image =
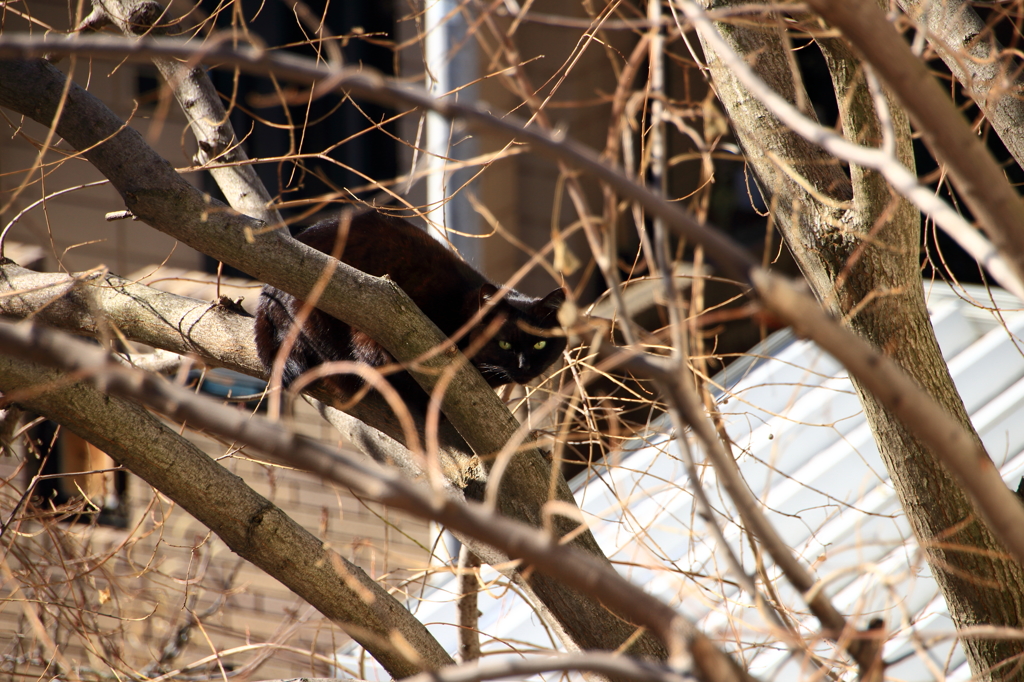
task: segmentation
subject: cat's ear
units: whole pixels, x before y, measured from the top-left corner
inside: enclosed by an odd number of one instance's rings
[[[485,283],[480,287],[478,304],[482,309],[490,300],[493,297],[498,293],[499,289],[490,283]]]
[[[551,319],[556,317],[558,311],[567,298],[563,289],[559,288],[551,292],[543,298],[538,300],[534,305],[535,312],[545,319]]]

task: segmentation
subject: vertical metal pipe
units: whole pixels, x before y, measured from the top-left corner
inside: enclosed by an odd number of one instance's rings
[[[471,263],[477,260],[481,244],[480,240],[461,237],[451,231],[476,233],[478,217],[466,199],[450,193],[463,184],[466,173],[448,171],[448,159],[466,159],[475,155],[475,144],[471,139],[463,140],[457,128],[437,113],[427,112],[426,119],[426,191],[428,230],[437,239],[451,243]],[[442,96],[477,78],[476,42],[467,33],[465,1],[457,0],[424,0],[424,52],[429,88],[434,96]],[[475,88],[466,88],[451,96],[465,102],[475,99]]]

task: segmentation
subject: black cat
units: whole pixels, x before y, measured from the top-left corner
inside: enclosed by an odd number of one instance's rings
[[[352,216],[340,260],[373,276],[389,276],[444,333],[451,337],[484,306],[499,289],[439,242],[405,220],[371,211]],[[566,338],[559,334],[557,311],[565,299],[564,292],[559,288],[539,300],[511,290],[456,344],[463,350],[497,317],[503,320],[495,333],[471,359],[492,388],[513,382],[522,384],[534,379],[558,359],[566,345]],[[282,378],[285,387],[310,368],[331,361],[355,361],[378,367],[395,362],[387,351],[365,333],[319,310],[311,311],[286,362]],[[269,285],[262,290],[256,320],[256,344],[260,358],[269,370],[303,302]],[[324,253],[332,253],[337,238],[339,220],[331,219],[316,224],[296,235],[296,239]],[[426,396],[407,373],[392,374],[389,379],[407,403],[423,405]],[[339,375],[325,380],[349,396],[362,384],[350,375]]]

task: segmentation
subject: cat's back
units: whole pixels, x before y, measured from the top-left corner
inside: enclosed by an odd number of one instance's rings
[[[371,211],[356,214],[350,219],[340,260],[360,270],[378,277],[387,276],[393,280],[415,300],[419,299],[418,292],[429,286],[433,296],[448,288],[477,288],[487,281],[445,246],[411,223],[401,218]],[[334,250],[340,227],[339,219],[330,219],[316,224],[296,235],[296,239],[327,254]]]
[[[323,221],[297,234],[296,239],[326,254],[341,252],[340,260],[375,277],[388,277],[398,285],[442,332],[452,338],[471,321],[478,326],[489,323],[474,321],[486,299],[498,290],[447,247],[408,221],[371,211],[354,215],[346,223],[344,217]],[[495,307],[502,317],[501,340],[491,339],[472,359],[486,374],[492,387],[513,381],[526,383],[551,364],[565,346],[564,338],[531,336],[524,328],[557,329],[555,314],[564,297],[560,288],[543,299],[534,299],[512,290]],[[283,377],[285,386],[306,370],[329,361],[355,360],[376,367],[393,361],[384,348],[367,334],[315,308],[308,312],[285,363]],[[257,350],[269,369],[287,336],[294,328],[303,302],[268,285],[262,293],[255,326]],[[334,378],[330,382],[347,394],[360,383],[350,378]],[[413,395],[404,395],[405,400],[423,398],[417,386],[411,383]],[[458,335],[460,346],[473,338],[473,331]]]

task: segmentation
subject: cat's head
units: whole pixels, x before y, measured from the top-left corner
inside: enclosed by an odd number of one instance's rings
[[[540,375],[560,357],[566,346],[566,339],[559,325],[557,312],[566,299],[563,289],[556,289],[543,298],[535,299],[511,290],[499,301],[491,306],[492,310],[477,328],[482,333],[495,318],[503,322],[471,360],[492,387],[513,383],[525,384]],[[487,284],[480,291],[481,306],[486,305],[499,289]]]

